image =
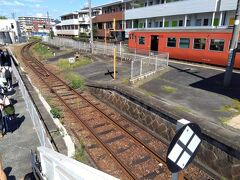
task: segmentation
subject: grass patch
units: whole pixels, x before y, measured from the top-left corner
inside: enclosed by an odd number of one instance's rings
[[[221,124],[226,125],[227,125],[229,121],[230,121],[232,117],[220,117],[219,119]]]
[[[191,110],[183,106],[179,105],[175,107],[176,111],[180,112],[191,113]]]
[[[121,72],[127,72],[128,70],[128,68],[124,67],[123,66],[121,70],[123,71]]]
[[[33,36],[29,38],[29,42],[38,41],[36,40],[41,40],[41,37],[40,37]]]
[[[74,155],[73,158],[78,161],[86,164],[87,160],[85,153],[85,145],[81,142],[79,147],[77,147]]]
[[[233,100],[231,104],[229,105],[222,106],[218,111],[223,112],[233,113],[233,115],[236,115],[240,113],[240,101],[238,100]]]
[[[177,89],[173,87],[169,86],[162,86],[161,88],[165,93],[174,94],[177,92]]]
[[[46,46],[41,44],[42,43],[38,43],[34,45],[33,50],[41,59],[48,59],[54,56],[53,55],[53,54],[50,49]]]
[[[71,65],[67,59],[59,59],[57,63],[57,65],[60,69],[65,70],[73,69],[76,68],[86,65],[91,64],[92,62],[89,58],[85,57],[79,57],[81,58],[74,63],[72,64]]]
[[[123,78],[121,82],[123,83],[121,84],[130,85],[130,81],[129,78]]]
[[[148,97],[153,96],[154,96],[154,93],[147,91],[143,91],[144,95]]]
[[[65,77],[70,83],[70,86],[74,89],[80,89],[78,88],[83,89],[84,87],[84,85],[85,83],[82,77],[79,75],[73,72],[70,72],[66,74]]]
[[[60,119],[64,117],[61,109],[57,107],[53,107],[53,109],[52,107],[50,111],[54,118],[56,118]]]

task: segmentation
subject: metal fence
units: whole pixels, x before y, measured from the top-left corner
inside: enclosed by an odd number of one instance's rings
[[[49,139],[46,131],[42,121],[41,120],[37,110],[31,98],[27,89],[24,84],[22,79],[14,63],[12,63],[12,66],[13,74],[15,77],[17,81],[21,92],[25,102],[27,109],[27,110],[29,113],[35,129],[37,133],[41,146],[47,147],[48,148],[53,149],[52,145]],[[11,56],[16,59],[13,55]]]
[[[116,57],[122,61],[131,61],[131,74],[129,74],[130,79],[132,82],[141,78],[152,74],[167,67],[168,66],[169,54],[167,53],[155,52],[143,49],[132,49],[120,43],[118,44],[107,44],[100,42],[94,42],[93,49],[93,53],[102,55],[113,56],[114,48],[116,48]],[[58,47],[63,47],[72,48],[78,50],[82,52],[90,52],[91,47],[89,43],[77,41],[71,39],[55,37],[53,39],[46,37],[42,40],[45,42]]]

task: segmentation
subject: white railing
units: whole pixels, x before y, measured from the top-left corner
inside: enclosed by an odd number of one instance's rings
[[[16,80],[18,83],[19,88],[22,94],[23,99],[24,97],[25,104],[29,113],[35,129],[37,133],[41,146],[42,146],[53,149],[52,145],[49,139],[46,131],[42,121],[41,120],[37,110],[35,106],[23,81],[14,63],[12,61],[12,68],[14,77],[15,75]],[[16,59],[13,55],[11,56],[15,59]],[[9,51],[11,52],[10,49]]]
[[[143,78],[144,77],[151,75],[167,67],[168,67],[169,55],[169,53],[154,52],[152,51],[141,49],[131,49],[122,45],[121,43],[117,44],[107,44],[100,42],[94,42],[93,49],[93,53],[102,55],[113,56],[114,48],[116,48],[116,55],[121,61],[131,61],[131,74],[129,74],[130,80],[132,82],[134,82]],[[52,39],[48,38],[44,38],[43,41],[44,41],[55,46],[62,47],[74,48],[75,49],[84,52],[90,52],[90,44],[85,42],[75,41],[71,39],[69,39],[56,37]]]
[[[38,151],[40,155],[41,164],[42,172],[42,176],[44,180],[91,180],[117,180],[117,178],[115,178],[105,173],[91,167],[72,159],[67,157],[52,150],[44,147],[40,147],[39,146]]]

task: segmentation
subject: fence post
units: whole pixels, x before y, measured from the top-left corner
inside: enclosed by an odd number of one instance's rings
[[[135,47],[135,51],[134,60],[136,60],[136,52],[137,54],[136,50],[137,51]]]
[[[167,67],[169,64],[168,65],[169,62],[169,52],[167,55]]]
[[[122,65],[122,42],[120,42],[120,51],[121,63]]]
[[[141,59],[140,68],[140,77],[142,74],[142,70],[143,66],[142,68],[143,64],[143,59]]]
[[[158,61],[158,56],[156,56],[156,62],[155,67],[155,71],[157,71]]]
[[[131,64],[131,79],[133,79],[133,69],[134,61],[132,59]]]

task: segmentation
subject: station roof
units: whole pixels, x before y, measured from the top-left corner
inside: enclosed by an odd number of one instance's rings
[[[130,31],[130,33],[133,32],[232,32],[232,27],[220,28],[197,28],[193,27],[195,28],[171,28],[163,29],[159,28],[143,29],[138,29]]]
[[[107,3],[97,6],[93,7],[96,8],[101,8],[110,6],[115,5],[121,4],[126,2],[130,2],[133,0],[118,0],[118,1]]]
[[[78,11],[74,11],[74,12],[69,13],[59,16],[61,17],[71,15],[78,15]]]

